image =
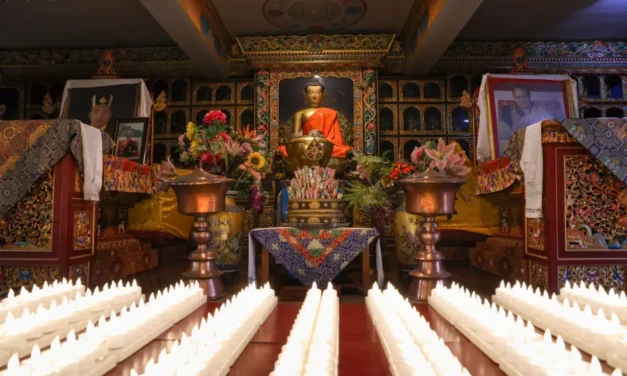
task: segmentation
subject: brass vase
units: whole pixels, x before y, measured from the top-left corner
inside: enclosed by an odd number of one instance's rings
[[[209,214],[225,211],[225,198],[228,187],[235,180],[208,173],[199,168],[190,174],[182,177],[170,183],[176,194],[179,212],[183,214],[193,216],[195,220],[191,235],[191,239],[197,244],[197,248],[189,256],[190,263],[187,271],[182,274],[184,278],[198,282],[206,293],[208,299],[218,299],[224,296],[224,287],[221,279],[222,273],[216,266],[217,250],[207,247],[211,240],[211,232],[209,231],[207,218]]]
[[[437,230],[438,226],[435,217],[441,215],[450,215],[454,213],[456,192],[465,183],[463,179],[450,177],[428,169],[425,173],[398,181],[405,193],[406,201],[406,212],[410,214],[417,214],[423,216],[424,220],[419,229],[419,236],[423,246],[415,255],[416,268],[409,272],[411,281],[408,293],[408,298],[415,301],[427,301],[432,289],[439,284],[443,284],[451,274],[444,269],[443,263],[444,257],[435,247],[440,238],[440,234]]]

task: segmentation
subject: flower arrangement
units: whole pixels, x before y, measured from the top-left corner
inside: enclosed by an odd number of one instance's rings
[[[453,142],[447,145],[443,139],[439,138],[437,142],[431,141],[420,147],[416,147],[411,154],[411,162],[401,161],[391,162],[389,156],[382,157],[358,155],[354,157],[355,170],[348,175],[351,181],[347,183],[346,194],[344,198],[348,200],[351,206],[357,206],[373,218],[374,222],[380,226],[384,226],[390,210],[400,203],[402,196],[402,192],[394,182],[405,178],[431,170],[453,177],[464,177],[470,172],[469,161],[465,153],[457,143]],[[463,199],[467,201],[470,199],[460,192]]]
[[[394,205],[396,190],[390,175],[393,170],[393,164],[385,155],[384,157],[361,155],[355,155],[353,159],[355,166],[354,171],[348,174],[349,181],[346,187],[346,194],[342,197],[349,202],[349,206],[355,207],[359,207],[360,211],[371,220],[372,225],[376,227],[379,232],[383,234],[387,226],[391,225],[390,220]]]
[[[417,173],[422,173],[430,169],[451,177],[465,177],[472,169],[467,166],[468,159],[464,151],[459,147],[457,143],[453,142],[446,145],[444,139],[440,138],[437,143],[431,141],[420,147],[416,147],[411,154],[411,162],[415,168]],[[391,175],[390,177],[396,180],[404,177],[395,177]]]
[[[181,163],[185,165],[193,165],[211,173],[225,176],[236,180],[230,189],[250,195],[254,210],[261,210],[263,197],[261,187],[261,181],[265,178],[266,158],[262,151],[265,147],[264,136],[247,126],[234,131],[227,123],[226,115],[221,110],[214,110],[209,112],[204,116],[202,124],[188,123],[184,134],[180,135],[178,142],[183,151],[180,157]]]

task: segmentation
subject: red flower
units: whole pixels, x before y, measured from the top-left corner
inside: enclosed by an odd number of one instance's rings
[[[226,132],[222,132],[218,134],[211,140],[213,141],[217,141],[220,137],[224,142],[232,140],[231,139],[231,138]]]
[[[221,154],[218,153],[213,156],[213,157],[215,161],[216,164],[220,162],[222,159]]]
[[[201,167],[202,166],[206,164],[213,164],[214,162],[214,157],[210,152],[206,151],[205,150],[201,156],[200,163]]]
[[[205,115],[203,119],[203,124],[207,125],[211,125],[215,122],[213,121],[218,121],[222,124],[225,124],[227,119],[226,114],[219,110],[212,110]]]
[[[389,177],[395,180],[399,178],[400,176],[400,169],[398,168],[394,168],[390,174]]]

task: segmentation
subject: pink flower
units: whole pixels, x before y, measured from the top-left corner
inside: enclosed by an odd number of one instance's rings
[[[219,110],[212,110],[205,115],[203,119],[203,124],[207,125],[211,125],[215,122],[213,121],[218,121],[222,124],[225,124],[227,119],[226,114]]]
[[[241,143],[241,148],[244,149],[245,153],[245,155],[247,155],[253,152],[253,150],[250,144],[246,142],[242,144]]]
[[[415,147],[411,154],[410,158],[412,163],[417,164],[419,161],[419,159],[422,155],[424,151],[424,147]]]
[[[439,137],[438,145],[437,149],[425,148],[425,151],[428,157],[432,160],[430,166],[431,169],[437,168],[439,172],[445,174],[448,164],[448,160],[455,150],[455,144],[453,143],[446,145],[443,139]]]
[[[464,165],[467,160],[467,156],[463,153],[456,153],[452,154],[448,161],[449,161],[448,168],[449,172],[455,176],[462,177],[466,175],[471,172],[471,168]]]
[[[184,149],[186,148],[184,141],[186,134],[181,134],[178,139],[178,143],[181,148]]]
[[[234,141],[230,139],[224,142],[224,147],[228,155],[237,156],[247,156],[253,150],[248,143],[243,143],[243,144],[236,140]]]

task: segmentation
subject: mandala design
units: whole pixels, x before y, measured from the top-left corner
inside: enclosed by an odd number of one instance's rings
[[[282,29],[290,30],[292,32],[323,32],[336,31],[353,25],[363,17],[366,11],[366,5],[364,0],[267,0],[263,7],[263,12],[264,16],[268,22]]]

